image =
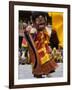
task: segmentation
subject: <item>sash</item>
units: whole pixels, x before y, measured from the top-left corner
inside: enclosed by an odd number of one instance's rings
[[[36,48],[35,47],[34,43],[31,36],[28,32],[24,32],[24,34],[28,44],[29,44],[33,51],[34,55],[35,59],[34,57],[35,62],[33,68],[36,68],[37,64],[38,57]]]

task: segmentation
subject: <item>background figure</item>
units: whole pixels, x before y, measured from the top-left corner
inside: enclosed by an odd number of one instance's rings
[[[52,18],[53,17],[49,16],[48,15],[47,26],[46,28],[49,34],[50,38],[49,42],[50,40],[50,45],[52,49],[54,48],[58,49],[59,41],[58,36],[56,30],[55,31],[52,27]]]
[[[30,21],[31,16],[31,12],[29,11],[19,11],[19,48],[21,48],[22,40],[22,39],[24,36],[24,29],[26,28],[27,24],[29,24],[31,20]]]
[[[19,57],[19,63],[23,64],[27,63],[28,57],[28,53],[27,55],[28,51],[28,47],[27,42],[24,35],[24,30],[26,29],[27,25],[29,25],[31,22],[30,23],[31,19],[30,21],[31,16],[31,12],[29,11],[19,11],[19,54],[20,52]]]
[[[52,30],[50,40],[50,45],[53,50],[54,46],[57,50],[58,48],[59,42],[57,34],[55,30]]]

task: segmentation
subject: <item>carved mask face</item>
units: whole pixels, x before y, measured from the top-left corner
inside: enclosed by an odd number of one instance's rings
[[[45,27],[45,23],[46,23],[45,19],[46,18],[41,15],[39,16],[35,19],[35,25],[38,30],[42,31]]]

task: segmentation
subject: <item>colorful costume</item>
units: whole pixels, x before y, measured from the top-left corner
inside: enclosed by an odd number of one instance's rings
[[[45,30],[41,31],[40,31],[35,34],[31,37],[33,37],[34,44],[37,51],[37,55],[38,57],[37,61],[34,60],[36,60],[32,49],[33,48],[29,47],[30,57],[31,62],[33,66],[35,65],[35,62],[37,64],[35,68],[33,67],[33,72],[31,72],[35,75],[47,75],[48,74],[52,71],[56,69],[57,65],[54,60],[51,60],[50,58],[50,54],[51,50],[49,46],[48,47],[49,39],[48,32]]]

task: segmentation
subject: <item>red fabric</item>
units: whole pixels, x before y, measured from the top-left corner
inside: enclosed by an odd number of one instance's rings
[[[22,43],[23,45],[27,45],[27,42],[25,38],[23,38]]]
[[[38,52],[40,59],[45,56],[44,52],[43,51],[39,53]]]

